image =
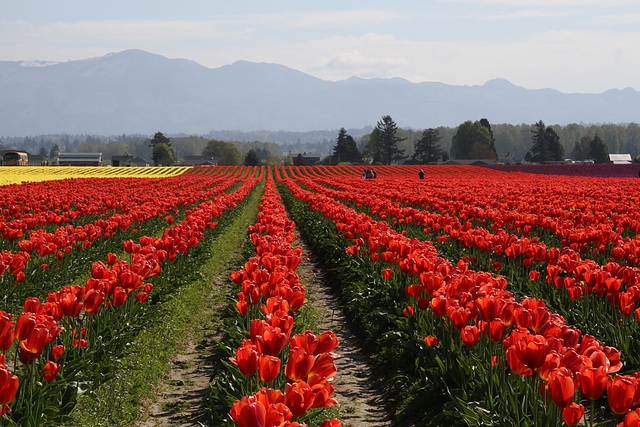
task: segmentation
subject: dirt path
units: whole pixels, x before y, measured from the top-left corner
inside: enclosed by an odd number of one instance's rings
[[[181,426],[205,426],[207,419],[204,404],[209,393],[210,379],[213,373],[210,348],[210,344],[220,338],[217,331],[214,313],[222,309],[221,303],[225,300],[217,296],[223,292],[222,287],[225,282],[225,276],[221,275],[214,279],[214,288],[209,298],[212,303],[207,318],[211,319],[211,323],[200,325],[200,330],[195,332],[190,336],[186,345],[181,352],[171,359],[170,368],[155,391],[156,399],[146,403],[142,422],[138,423],[138,427]]]
[[[383,400],[371,379],[371,373],[366,362],[366,357],[358,345],[356,337],[349,332],[346,319],[339,309],[339,304],[336,298],[332,295],[320,268],[315,261],[309,249],[303,242],[298,242],[310,259],[300,264],[297,271],[301,283],[305,284],[308,298],[313,306],[318,312],[318,325],[320,332],[332,330],[340,340],[340,344],[334,351],[341,356],[335,362],[337,373],[334,378],[335,390],[333,396],[338,402],[342,427],[351,427],[368,426],[375,427],[390,426],[390,421],[388,415],[383,406]]]
[[[317,322],[320,331],[332,330],[338,337],[341,343],[335,351],[341,356],[335,361],[337,372],[334,381],[336,386],[334,396],[338,401],[341,422],[344,427],[357,427],[362,426],[381,427],[390,425],[387,414],[384,409],[382,399],[374,387],[364,355],[358,346],[356,338],[348,330],[346,320],[339,309],[338,301],[332,296],[322,274],[322,270],[314,261],[313,255],[304,242],[299,239],[295,244],[301,246],[309,259],[301,263],[297,270],[301,282],[306,286],[308,298],[317,312]],[[202,324],[199,331],[195,331],[182,351],[171,360],[171,367],[156,390],[154,401],[143,402],[144,412],[139,427],[178,426],[201,426],[206,425],[205,409],[203,405],[208,394],[208,387],[212,372],[212,361],[207,359],[210,355],[211,343],[218,339],[215,315],[224,299],[219,297],[231,271],[239,266],[241,261],[235,259],[227,264],[227,270],[213,279],[213,291],[208,297],[211,301],[211,315],[206,317],[212,321],[208,324]]]

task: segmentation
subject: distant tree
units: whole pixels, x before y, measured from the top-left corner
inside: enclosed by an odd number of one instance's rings
[[[435,163],[446,153],[441,147],[439,143],[440,139],[437,129],[429,128],[423,131],[421,139],[416,142],[413,158],[416,161],[421,164]]]
[[[288,155],[284,157],[283,162],[283,166],[294,166],[294,162],[292,157],[289,155]]]
[[[589,153],[591,158],[593,159],[595,163],[607,163],[609,160],[609,152],[608,147],[599,135],[596,132],[596,134],[590,143],[590,149]]]
[[[337,139],[336,144],[333,148],[333,163],[337,164],[341,162],[358,163],[362,162],[362,156],[358,149],[355,141],[352,136],[348,134],[345,128],[341,128]]]
[[[53,159],[59,155],[60,149],[58,145],[59,144],[54,144],[51,148],[49,152],[49,156],[48,157],[49,159]]]
[[[377,122],[376,129],[378,129],[381,135],[381,149],[382,157],[381,161],[385,164],[389,165],[393,162],[400,161],[406,158],[404,150],[398,148],[398,143],[405,140],[407,138],[401,138],[396,135],[398,128],[396,124],[389,115],[384,115],[381,120]]]
[[[480,121],[466,121],[459,126],[457,131],[452,138],[451,155],[454,159],[466,160],[471,159],[488,159],[495,160],[497,156],[489,128],[481,124]]]
[[[174,156],[173,150],[166,144],[162,143],[158,143],[153,146],[152,152],[152,159],[155,165],[169,166],[173,165],[175,161]]]
[[[532,162],[541,163],[552,161],[560,161],[564,160],[564,149],[560,142],[560,139],[556,132],[551,128],[547,128],[542,120],[538,121],[532,130],[532,143],[529,157]]]
[[[46,158],[48,158],[48,152],[44,146],[43,145],[40,149],[38,154],[43,157]]]
[[[218,165],[231,166],[239,165],[242,160],[242,157],[240,152],[232,143],[220,141],[212,139],[207,144],[202,153],[203,156],[218,158]]]
[[[590,144],[592,139],[590,135],[585,135],[575,142],[572,153],[572,159],[582,161],[589,159],[590,149]]]
[[[306,161],[302,153],[299,153],[293,160],[294,167],[295,166],[304,166],[306,165]]]
[[[495,139],[494,134],[490,123],[487,118],[482,118],[480,121],[480,125],[488,129],[491,139],[492,143],[492,147],[495,151]]]
[[[363,149],[363,157],[370,158],[372,164],[378,164],[382,162],[383,154],[383,139],[382,132],[378,128],[374,128],[372,132],[370,133],[368,142],[366,144]]]
[[[262,163],[260,158],[255,150],[251,149],[252,150],[249,150],[245,156],[243,164],[246,166],[261,166],[261,162]]]
[[[151,140],[149,140],[149,144],[152,148],[159,144],[164,144],[168,146],[169,147],[171,147],[171,142],[170,138],[165,137],[163,133],[158,131],[159,132],[156,132]]]
[[[266,158],[264,163],[268,166],[281,166],[283,163],[283,159],[278,155],[273,154],[269,154]]]

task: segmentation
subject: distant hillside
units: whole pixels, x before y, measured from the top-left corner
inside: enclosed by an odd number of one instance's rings
[[[529,90],[500,79],[491,80],[482,86],[455,86],[438,83],[412,83],[402,79],[368,79],[352,78],[337,82],[325,81],[281,65],[241,61],[219,68],[211,69],[185,59],[172,59],[138,50],[130,50],[97,58],[59,63],[16,62],[0,61],[0,136],[22,136],[53,133],[92,134],[152,133],[158,130],[169,133],[207,134],[213,130],[273,130],[300,131],[374,126],[381,116],[388,114],[402,127],[417,129],[442,126],[456,126],[464,121],[488,118],[491,123],[533,123],[540,119],[549,124],[588,123],[626,123],[639,121],[640,93],[632,89],[610,90],[601,94],[564,94],[551,89]]]

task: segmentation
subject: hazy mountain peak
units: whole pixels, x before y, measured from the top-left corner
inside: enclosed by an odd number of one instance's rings
[[[215,129],[305,131],[319,129],[360,128],[374,124],[384,115],[391,115],[401,127],[421,128],[458,125],[466,120],[486,118],[492,123],[533,123],[539,120],[555,124],[582,123],[622,123],[637,122],[640,109],[640,93],[630,88],[608,91],[602,94],[564,94],[554,90],[530,90],[517,86],[502,78],[490,80],[481,86],[456,86],[440,83],[413,83],[401,78],[368,79],[355,77],[336,82],[323,80],[283,65],[263,62],[238,61],[218,68],[208,68],[187,59],[173,59],[136,49],[131,49],[102,57],[59,63],[40,61],[0,61],[0,131],[6,136],[20,136],[52,133],[123,134],[151,134],[155,132],[205,134]]]

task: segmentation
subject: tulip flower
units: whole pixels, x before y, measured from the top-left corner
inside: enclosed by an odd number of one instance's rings
[[[629,410],[633,403],[636,392],[637,382],[636,378],[629,376],[623,376],[617,375],[614,377],[608,379],[607,394],[609,404],[612,411],[617,414],[624,414]]]
[[[636,408],[635,410],[628,412],[624,418],[622,423],[618,424],[618,427],[636,427],[640,426],[640,408]]]
[[[301,381],[305,380],[314,365],[315,357],[311,355],[302,347],[296,347],[290,350],[288,362],[285,368],[285,374],[290,381]]]
[[[259,369],[259,376],[260,380],[264,383],[268,383],[274,380],[280,371],[281,364],[281,360],[277,357],[263,354],[264,355],[260,355],[258,363]]]
[[[44,368],[40,373],[40,375],[43,375],[43,379],[48,382],[50,382],[54,380],[61,367],[60,365],[54,362],[49,360],[50,361],[47,361]]]
[[[294,417],[298,417],[306,412],[311,406],[313,404],[314,398],[313,392],[310,386],[305,381],[298,381],[300,382],[288,383],[285,387],[285,403],[291,410]]]
[[[530,368],[533,369],[540,367],[545,361],[549,349],[549,345],[547,341],[543,336],[537,335],[528,335],[517,341],[515,348],[521,361]]]
[[[548,383],[549,391],[551,397],[555,404],[560,408],[566,408],[571,404],[575,392],[578,386],[575,384],[570,372],[565,368],[560,368],[551,372]]]
[[[243,375],[249,376],[254,375],[258,368],[258,353],[255,346],[249,341],[245,341],[242,346],[238,347],[235,352],[236,358],[229,358],[231,362],[237,365]]]
[[[264,405],[252,396],[248,397],[246,396],[241,399],[234,402],[230,411],[230,414],[239,427],[264,427],[265,425],[267,411]]]
[[[586,368],[576,373],[576,377],[584,396],[590,400],[596,400],[603,394],[607,387],[608,383],[607,367],[602,366],[597,368]]]
[[[434,347],[437,345],[438,341],[438,340],[437,336],[435,336],[429,335],[425,337],[424,340],[427,344],[430,347]]]
[[[17,376],[13,375],[6,369],[0,367],[0,405],[2,405],[3,413],[5,413],[5,406],[12,402],[14,400],[19,384],[19,380]]]
[[[480,332],[477,326],[473,325],[468,325],[463,328],[460,333],[463,343],[468,347],[473,347],[478,341],[480,336]]]
[[[573,426],[577,424],[581,419],[584,414],[584,407],[582,404],[578,404],[573,401],[569,406],[563,409],[562,416],[564,422],[568,425]]]

